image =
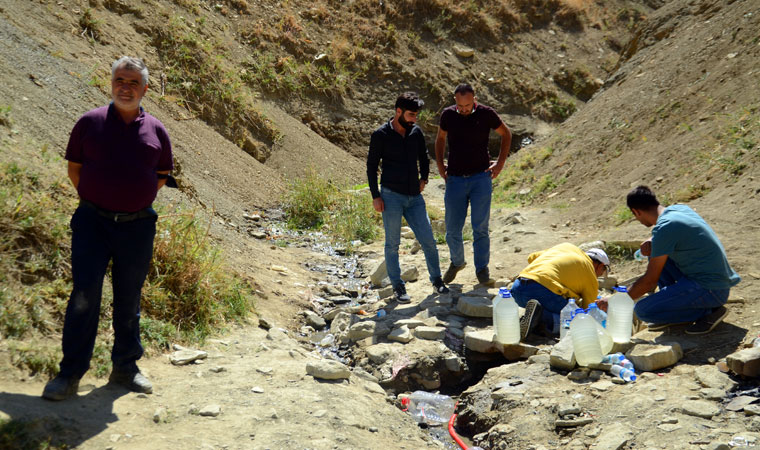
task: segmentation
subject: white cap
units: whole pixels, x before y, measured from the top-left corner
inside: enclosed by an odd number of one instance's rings
[[[596,248],[592,248],[585,251],[585,252],[592,260],[600,262],[606,266],[609,270],[610,261],[606,253],[602,249]]]

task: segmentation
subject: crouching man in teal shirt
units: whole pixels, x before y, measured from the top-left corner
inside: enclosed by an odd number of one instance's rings
[[[636,302],[634,311],[641,320],[650,323],[649,329],[663,328],[669,324],[682,323],[692,323],[686,329],[686,334],[702,334],[710,332],[729,313],[725,305],[728,299],[730,288],[740,282],[740,277],[729,265],[724,248],[715,233],[702,217],[687,205],[676,205],[665,207],[659,204],[654,193],[647,186],[638,186],[627,195],[627,205],[639,222],[648,227],[652,227],[652,237],[641,245],[641,254],[650,257],[645,275],[628,288],[629,295],[635,300],[658,286],[659,291]]]

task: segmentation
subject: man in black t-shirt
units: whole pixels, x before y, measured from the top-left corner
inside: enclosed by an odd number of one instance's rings
[[[443,109],[435,144],[436,159],[439,172],[446,182],[445,200],[446,240],[450,251],[451,263],[443,278],[444,283],[450,283],[465,265],[464,250],[462,232],[466,218],[468,206],[471,207],[471,219],[473,231],[473,245],[475,272],[480,284],[493,284],[488,267],[490,255],[489,224],[492,187],[492,179],[497,177],[503,168],[511,146],[511,132],[492,108],[477,103],[473,88],[467,84],[461,84],[454,90],[456,104]],[[498,161],[490,161],[488,150],[488,140],[491,129],[502,137]],[[444,165],[444,156],[447,139],[449,148],[448,165]]]

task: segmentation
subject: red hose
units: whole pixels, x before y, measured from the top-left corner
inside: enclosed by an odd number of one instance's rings
[[[467,445],[463,442],[454,429],[454,425],[457,415],[458,414],[453,414],[449,420],[448,425],[448,429],[451,436],[454,440],[461,448],[463,450],[467,450]],[[458,404],[458,402],[456,402],[455,409]]]

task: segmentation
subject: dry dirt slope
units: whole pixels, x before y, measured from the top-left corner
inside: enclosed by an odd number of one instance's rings
[[[640,183],[651,185],[665,202],[688,202],[704,216],[722,238],[731,262],[745,280],[736,290],[748,298],[757,299],[756,290],[760,266],[755,255],[760,245],[758,221],[760,217],[760,43],[760,5],[754,1],[707,1],[674,1],[659,9],[644,23],[626,49],[620,67],[605,83],[605,87],[583,108],[557,129],[553,136],[534,147],[551,146],[555,152],[546,164],[536,169],[537,178],[549,173],[555,180],[566,177],[547,204],[567,209],[568,218],[579,226],[597,229],[605,237],[646,237],[648,230],[628,220],[622,227],[616,226],[628,189]]]

